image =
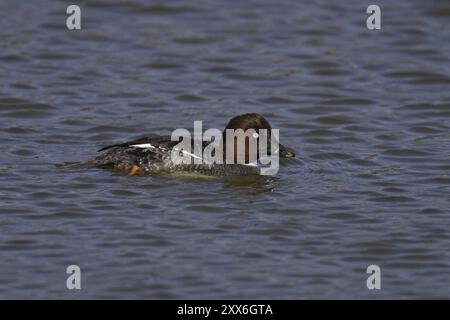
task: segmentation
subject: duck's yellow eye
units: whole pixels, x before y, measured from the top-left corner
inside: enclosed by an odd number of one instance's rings
[[[259,136],[259,134],[255,132],[254,132],[252,136],[253,136],[253,138],[257,139]]]

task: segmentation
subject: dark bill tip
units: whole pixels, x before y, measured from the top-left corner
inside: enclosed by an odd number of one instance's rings
[[[280,157],[286,158],[295,157],[295,152],[291,149],[284,146],[280,144],[279,147],[280,147],[279,152]]]

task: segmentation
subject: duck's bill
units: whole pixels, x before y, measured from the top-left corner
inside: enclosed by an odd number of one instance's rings
[[[295,157],[295,152],[291,149],[286,147],[281,144],[279,144],[279,156],[283,158],[288,158]]]

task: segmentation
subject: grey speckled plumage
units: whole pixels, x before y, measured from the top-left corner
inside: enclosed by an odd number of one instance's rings
[[[178,172],[184,172],[197,173],[205,175],[214,176],[251,175],[259,174],[259,169],[257,166],[234,164],[176,164],[171,161],[171,149],[180,142],[176,141],[171,141],[169,137],[164,137],[154,136],[140,139],[121,144],[109,146],[98,151],[106,151],[89,163],[96,167],[112,168],[123,171],[128,172],[132,169],[133,165],[138,165],[140,173]],[[152,144],[151,148],[132,147],[138,145],[140,144]]]

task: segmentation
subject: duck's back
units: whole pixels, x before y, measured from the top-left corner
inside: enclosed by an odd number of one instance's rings
[[[230,164],[207,164],[209,163],[195,164],[193,160],[191,164],[175,164],[171,159],[172,149],[181,141],[172,141],[170,136],[150,136],[127,142],[108,146],[99,150],[102,154],[94,159],[92,164],[97,167],[111,168],[129,172],[153,173],[162,172],[187,172],[196,173],[213,176],[227,176],[257,174],[259,173],[258,167],[250,165]],[[206,147],[207,143],[203,143],[203,148]]]
[[[171,140],[169,136],[150,136],[127,142],[108,146],[101,149],[98,151],[103,153],[94,159],[94,165],[102,167],[111,167],[122,170],[130,170],[134,165],[151,170],[160,170],[170,165],[171,163],[170,157],[172,148],[180,142]]]

